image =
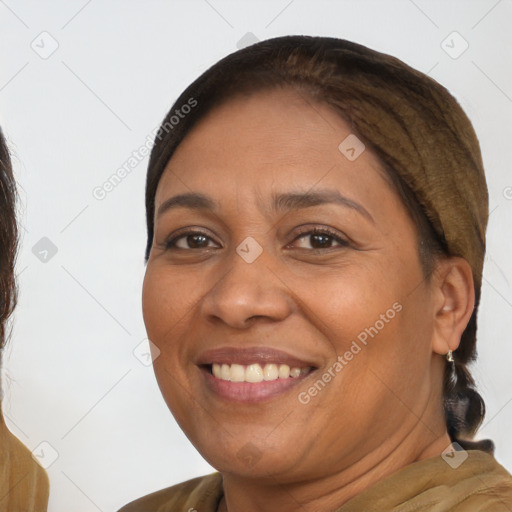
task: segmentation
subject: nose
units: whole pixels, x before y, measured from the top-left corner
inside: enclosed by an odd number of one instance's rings
[[[221,322],[235,329],[247,329],[258,318],[262,321],[274,322],[283,320],[293,312],[293,302],[291,298],[289,289],[280,275],[279,269],[274,265],[270,265],[272,257],[263,252],[253,263],[249,263],[234,251],[227,264],[227,268],[215,284],[203,298],[201,308],[202,316],[212,322]]]

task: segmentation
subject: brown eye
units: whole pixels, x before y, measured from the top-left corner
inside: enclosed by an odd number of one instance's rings
[[[173,238],[166,243],[166,249],[178,249],[182,250],[195,249],[203,249],[209,247],[208,243],[213,240],[209,236],[199,231],[189,231]]]
[[[342,247],[346,247],[349,245],[348,241],[342,238],[336,233],[324,228],[317,228],[302,233],[293,241],[302,240],[308,240],[312,250],[317,250],[335,248],[332,243],[336,243]],[[304,249],[309,247],[300,247]]]

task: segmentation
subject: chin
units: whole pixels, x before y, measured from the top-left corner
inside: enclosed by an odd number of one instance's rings
[[[235,474],[242,477],[263,478],[268,478],[274,475],[284,476],[292,470],[297,468],[301,458],[300,454],[304,452],[294,443],[287,444],[282,437],[272,443],[267,440],[256,437],[247,432],[243,434],[238,431],[231,436],[227,436],[222,439],[211,437],[191,441],[204,459],[219,472],[229,474]]]

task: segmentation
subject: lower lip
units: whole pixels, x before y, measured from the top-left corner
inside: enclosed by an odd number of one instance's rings
[[[313,373],[312,371],[305,375],[293,378],[279,379],[271,381],[262,381],[258,383],[238,382],[229,381],[217,378],[206,369],[201,369],[201,373],[203,374],[207,387],[217,395],[226,400],[242,403],[253,403],[267,401],[277,397],[283,394],[299,384]]]

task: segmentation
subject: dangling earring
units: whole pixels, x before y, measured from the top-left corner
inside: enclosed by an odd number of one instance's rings
[[[453,363],[454,361],[452,350],[449,350],[447,354],[446,353],[446,358],[448,362]]]

